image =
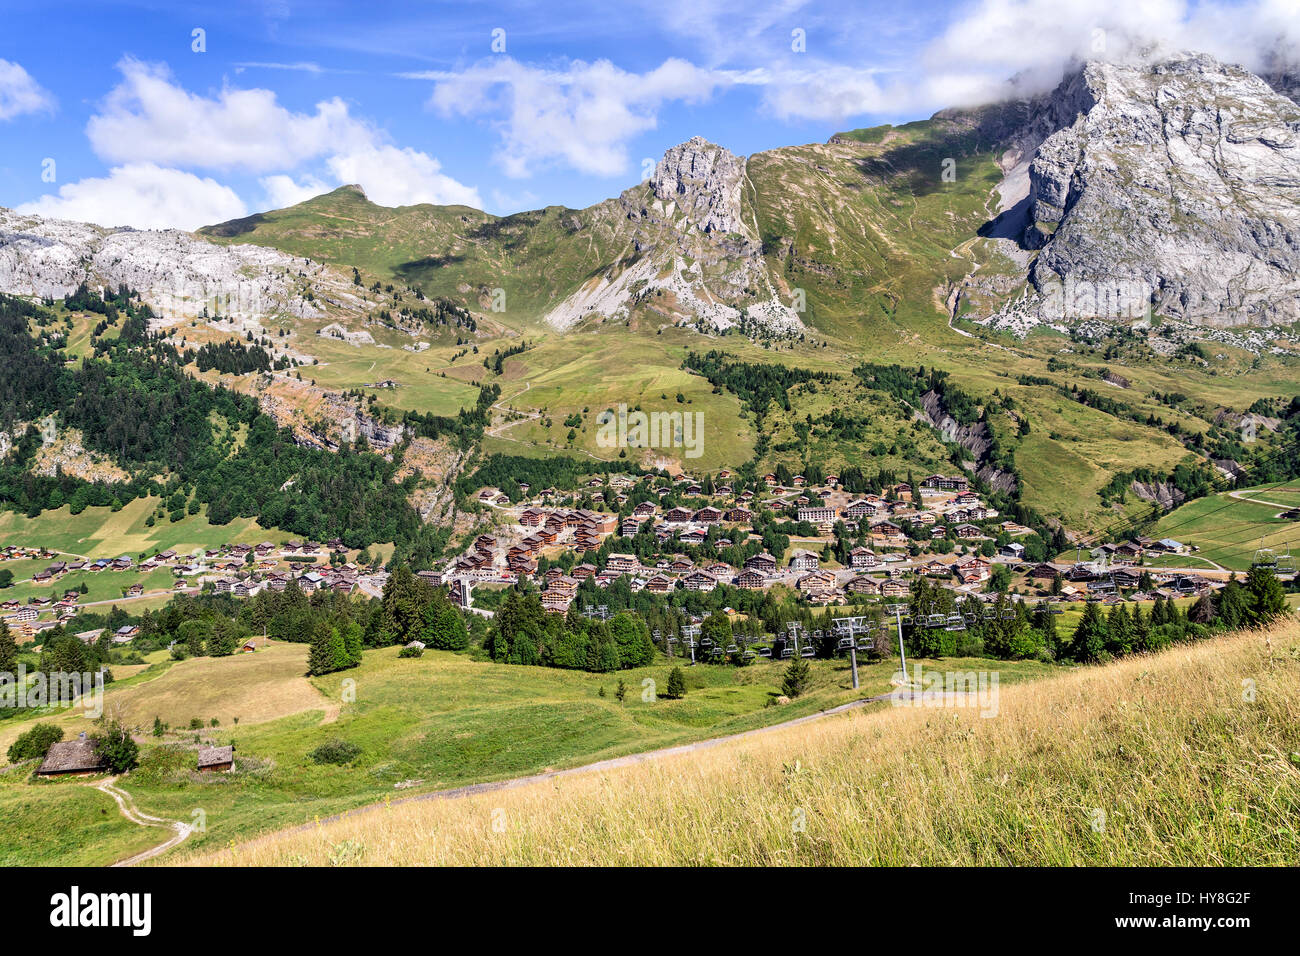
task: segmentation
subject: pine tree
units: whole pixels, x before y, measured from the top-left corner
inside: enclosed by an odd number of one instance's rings
[[[1114,606],[1109,614],[1106,626],[1106,650],[1114,656],[1122,656],[1131,652],[1133,643],[1133,634],[1132,625],[1125,605],[1121,603]]]
[[[627,686],[624,680],[620,678],[616,687],[615,696],[620,703],[625,700],[627,692]]]
[[[165,730],[165,726],[159,716],[155,716],[152,733],[153,737],[163,737]]]
[[[1228,630],[1234,630],[1243,627],[1248,623],[1251,609],[1248,595],[1234,574],[1219,594],[1217,613],[1219,623]]]
[[[803,693],[809,681],[811,669],[807,661],[801,658],[795,657],[787,667],[783,678],[782,689],[784,695],[793,699]]]
[[[1106,622],[1097,602],[1089,602],[1086,606],[1081,620],[1073,635],[1070,650],[1073,659],[1080,662],[1091,662],[1099,660],[1106,647]]]
[[[666,691],[664,696],[673,699],[679,699],[685,696],[686,692],[686,687],[684,679],[684,675],[680,667],[674,667],[670,672],[667,683]]]
[[[15,639],[6,622],[0,619],[0,683],[5,683],[16,679],[17,667],[17,648]]]
[[[323,618],[313,623],[311,645],[309,653],[309,674],[317,676],[329,673],[335,669],[335,654],[334,639],[336,635],[335,629]]]
[[[1256,625],[1267,624],[1284,613],[1287,607],[1285,590],[1272,568],[1252,567],[1247,576],[1245,589],[1249,596],[1250,604],[1248,611],[1250,622]]]

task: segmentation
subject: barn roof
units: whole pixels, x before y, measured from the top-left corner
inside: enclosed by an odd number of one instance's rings
[[[210,766],[215,766],[233,762],[234,745],[220,747],[202,747],[198,752],[197,765],[199,769]]]
[[[91,771],[107,771],[109,767],[105,759],[95,753],[93,742],[86,738],[54,743],[37,773],[42,774]]]

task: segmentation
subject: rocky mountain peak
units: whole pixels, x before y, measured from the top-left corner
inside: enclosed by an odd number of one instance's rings
[[[1034,149],[1028,171],[1029,189],[1025,244],[1040,251],[1028,275],[1046,316],[1119,318],[1139,316],[1149,305],[1156,313],[1213,325],[1290,323],[1300,319],[1300,107],[1251,73],[1203,54],[1183,54],[1142,66],[1091,62],[1062,82],[1037,111],[1061,124]]]
[[[709,234],[745,233],[741,211],[741,185],[744,177],[745,160],[723,148],[697,136],[666,151],[655,169],[650,181],[656,198],[685,214],[691,225]]]

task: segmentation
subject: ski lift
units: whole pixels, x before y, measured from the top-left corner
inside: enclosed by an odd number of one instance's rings
[[[1014,609],[1010,607],[1007,607],[1002,610],[1001,615],[1001,620],[1014,620],[1016,615]]]
[[[1264,547],[1261,538],[1261,545],[1256,551],[1252,563],[1252,567],[1271,568],[1276,568],[1277,564],[1277,554],[1270,548]]]
[[[772,648],[767,646],[759,647],[758,656],[763,658],[770,659],[772,656]]]
[[[838,650],[848,650],[854,647],[854,642],[852,637],[847,636],[839,637],[838,644]]]
[[[726,652],[729,655],[739,653],[740,649],[735,643],[727,645]]]
[[[754,651],[749,649],[745,649],[741,655],[742,659],[746,661],[750,661],[754,660],[756,655]]]
[[[781,659],[791,659],[794,655],[794,651],[792,647],[787,646],[783,648],[780,655]]]
[[[1276,573],[1281,574],[1296,574],[1296,568],[1295,558],[1291,553],[1289,542],[1284,552],[1277,556],[1275,567]]]
[[[800,656],[804,658],[813,658],[816,654],[816,649],[810,644],[805,644],[800,651]]]
[[[993,620],[997,618],[997,609],[991,606],[988,606],[983,609],[983,620]]]
[[[979,615],[972,611],[967,611],[963,616],[965,621],[968,626],[972,626],[978,624],[979,620]]]
[[[870,642],[865,638],[860,638],[856,646],[856,650],[859,652],[869,652],[872,648]]]
[[[900,619],[903,626],[912,626],[914,622],[913,623],[913,618],[910,613],[902,614]]]
[[[936,606],[932,604],[932,613],[928,615],[925,622],[925,626],[932,628],[944,627],[946,624],[946,616],[934,610]]]
[[[961,631],[965,630],[965,621],[961,614],[953,613],[946,618],[945,629],[949,631]]]
[[[700,641],[699,646],[703,649],[707,649],[712,647],[713,643],[711,639],[706,637]]]

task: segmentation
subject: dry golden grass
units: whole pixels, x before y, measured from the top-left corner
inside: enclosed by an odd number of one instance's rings
[[[1290,624],[1265,633],[1247,633],[1002,689],[997,716],[983,719],[975,709],[882,706],[618,769],[578,774],[462,798],[425,800],[362,811],[336,821],[270,836],[191,859],[201,865],[497,865],[759,865],[968,864],[1077,865],[1297,864],[1300,857],[1300,627]]]
[[[104,690],[104,710],[135,727],[148,729],[156,715],[173,728],[185,728],[194,717],[206,724],[216,717],[222,727],[232,727],[236,720],[247,726],[306,711],[336,712],[339,706],[322,695],[306,678],[308,645],[270,642],[263,647],[260,636],[258,652],[221,658],[193,658],[175,663],[159,676],[121,687],[110,684]],[[81,707],[62,712],[7,722],[0,728],[0,749],[7,746],[35,722],[57,723],[71,736],[91,728]],[[123,678],[137,668],[119,668]]]

